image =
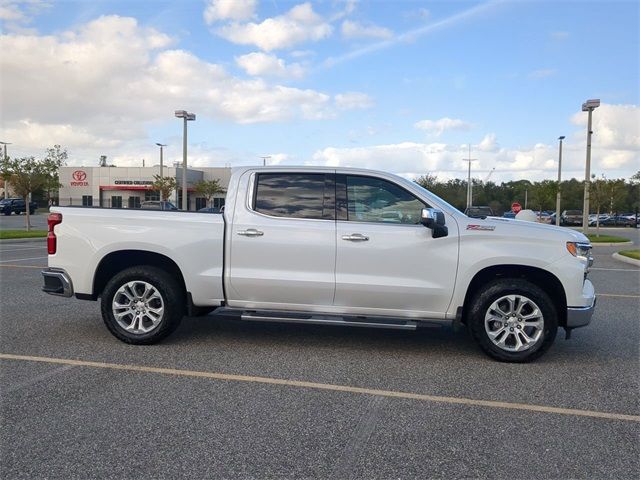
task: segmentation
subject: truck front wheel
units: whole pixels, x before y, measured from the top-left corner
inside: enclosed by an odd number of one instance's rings
[[[531,282],[520,279],[499,279],[488,284],[475,294],[471,302],[467,322],[473,337],[488,355],[498,360],[508,362],[526,362],[539,358],[553,343],[558,329],[558,313],[555,304],[546,292]]]
[[[101,298],[101,308],[103,320],[111,333],[123,342],[133,344],[151,344],[159,342],[171,333],[178,327],[185,312],[184,308],[185,302],[181,287],[168,273],[161,269],[151,266],[135,266],[119,272],[106,285]]]

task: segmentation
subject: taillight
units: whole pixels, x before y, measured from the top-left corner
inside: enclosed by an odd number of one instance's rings
[[[62,213],[50,213],[47,220],[48,224],[48,228],[47,243],[48,254],[55,254],[57,249],[57,239],[54,232],[54,227],[62,222]]]

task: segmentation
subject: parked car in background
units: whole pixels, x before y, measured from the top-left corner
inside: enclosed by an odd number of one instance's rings
[[[503,218],[515,219],[516,215],[516,213],[512,211],[508,211],[503,213]]]
[[[222,213],[222,209],[217,207],[206,207],[198,210],[198,212],[203,213],[214,213],[218,214]]]
[[[599,221],[600,226],[617,227],[635,227],[636,223],[635,218],[629,218],[619,215],[615,215]]]
[[[590,226],[594,226],[599,222],[601,225],[604,220],[610,219],[611,215],[607,214],[602,214],[598,215],[594,214],[590,214],[592,215],[589,215],[589,224]]]
[[[637,225],[637,217],[635,213],[621,213],[620,216],[634,221]]]
[[[539,223],[550,224],[551,222],[551,217],[549,213],[544,211],[540,211],[542,212],[536,212],[537,222]]]
[[[170,202],[166,201],[146,201],[142,202],[140,208],[142,209],[165,210],[179,210],[176,206]]]
[[[490,216],[494,216],[492,209],[488,206],[472,206],[465,209],[465,215],[471,218],[485,218]]]
[[[18,215],[26,212],[26,205],[25,201],[21,198],[8,198],[0,200],[0,213],[8,216],[13,213]],[[37,208],[37,202],[29,202],[29,213],[34,214]]]
[[[561,225],[570,226],[578,226],[582,225],[582,211],[578,210],[565,210],[561,215]]]

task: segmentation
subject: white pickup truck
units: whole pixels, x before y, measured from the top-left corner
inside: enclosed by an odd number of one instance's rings
[[[174,331],[184,315],[204,314],[221,307],[237,312],[242,320],[305,323],[407,329],[435,323],[465,324],[482,349],[494,359],[516,362],[531,361],[552,346],[559,325],[567,331],[589,324],[595,305],[595,291],[586,274],[592,262],[590,241],[580,233],[566,228],[498,218],[471,219],[414,182],[385,172],[339,168],[256,167],[235,169],[230,180],[223,214],[72,207],[53,207],[49,216],[48,268],[43,271],[45,293],[101,302],[102,317],[110,332],[125,343],[152,344]]]

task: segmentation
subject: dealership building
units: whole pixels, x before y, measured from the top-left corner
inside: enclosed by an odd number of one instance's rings
[[[62,206],[73,205],[96,206],[118,208],[138,208],[143,201],[160,200],[158,192],[152,189],[154,175],[160,175],[160,165],[149,167],[115,167],[111,166],[91,167],[61,167],[59,173],[60,185],[58,203]],[[224,203],[225,193],[216,195],[207,206],[206,198],[196,193],[194,188],[197,183],[204,180],[219,180],[220,186],[226,190],[231,174],[231,168],[204,167],[187,169],[187,192],[188,210],[194,211],[209,206],[221,207]],[[163,177],[176,177],[178,188],[168,199],[180,208],[182,204],[182,168],[163,167]]]

